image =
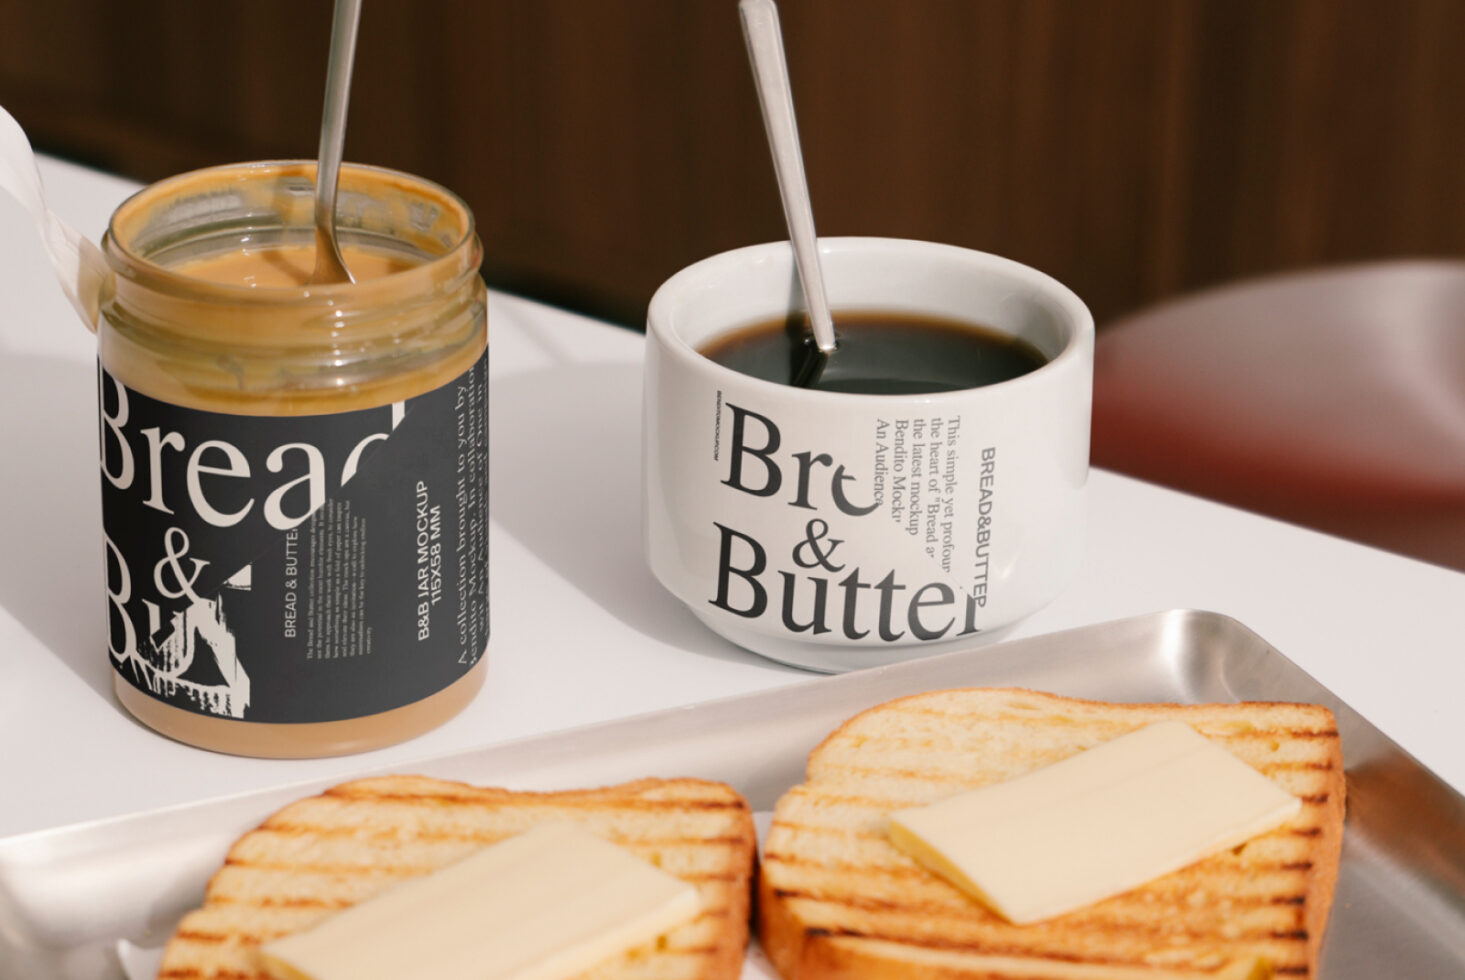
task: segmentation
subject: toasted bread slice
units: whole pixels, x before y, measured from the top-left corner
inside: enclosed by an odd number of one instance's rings
[[[237,841],[208,885],[203,906],[184,917],[165,951],[158,980],[268,980],[256,959],[256,947],[272,939],[306,929],[336,911],[367,899],[396,881],[447,866],[481,848],[549,820],[570,820],[698,887],[702,913],[650,945],[635,949],[582,975],[597,980],[725,980],[740,975],[746,943],[755,837],[747,801],[726,785],[695,780],[646,780],[600,789],[547,793],[514,792],[414,776],[389,776],[346,783],[283,808]]]
[[[1344,813],[1344,776],[1338,734],[1330,711],[1311,705],[1252,703],[1223,705],[1105,704],[1013,689],[966,689],[922,694],[890,702],[850,719],[812,752],[805,782],[781,798],[764,847],[758,893],[758,930],[765,950],[787,980],[841,977],[1012,980],[1253,980],[1312,977],[1337,875]],[[897,850],[887,839],[887,814],[1032,771],[1156,721],[1183,720],[1304,801],[1300,814],[1277,830],[1124,894],[1044,922],[1021,926],[1008,923]]]

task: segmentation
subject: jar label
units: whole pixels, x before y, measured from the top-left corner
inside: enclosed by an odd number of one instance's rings
[[[456,380],[406,401],[364,410],[322,415],[250,416],[195,410],[155,400],[126,387],[99,365],[100,441],[109,651],[114,668],[136,688],[168,704],[205,715],[268,723],[326,722],[361,717],[403,706],[438,692],[464,675],[482,657],[488,636],[488,409],[485,354]]]

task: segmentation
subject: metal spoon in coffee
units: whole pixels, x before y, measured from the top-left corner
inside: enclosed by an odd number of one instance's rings
[[[350,84],[362,0],[335,0],[325,98],[319,143],[314,212],[316,248],[316,263],[309,282],[323,284],[355,281],[341,255],[336,232],[336,198],[340,166],[342,161]]]
[[[823,278],[788,75],[777,8],[773,0],[740,0],[739,10],[799,276],[808,309],[814,344],[793,384],[806,387],[815,383],[837,346]]]

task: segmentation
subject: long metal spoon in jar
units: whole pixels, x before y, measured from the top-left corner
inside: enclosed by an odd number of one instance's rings
[[[823,278],[795,116],[777,8],[773,0],[740,0],[739,9],[783,206],[815,343],[793,382],[806,388],[816,382],[837,345]]]
[[[362,0],[335,0],[326,87],[319,146],[314,208],[316,260],[310,283],[355,282],[341,255],[336,230],[336,200],[340,166],[342,161],[350,85]]]

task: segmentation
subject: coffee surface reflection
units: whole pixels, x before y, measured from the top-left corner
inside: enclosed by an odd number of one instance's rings
[[[780,317],[735,328],[702,345],[700,353],[719,364],[748,375],[780,384],[805,386],[824,391],[889,395],[907,395],[970,389],[1014,379],[1041,367],[1048,359],[1032,344],[983,325],[930,316],[877,311],[836,312],[835,323],[838,348],[811,385],[801,379],[815,353],[804,316]]]

